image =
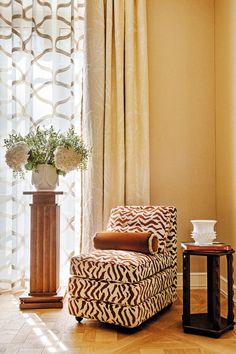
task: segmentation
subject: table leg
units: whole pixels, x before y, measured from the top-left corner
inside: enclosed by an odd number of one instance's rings
[[[228,311],[227,320],[228,324],[232,324],[233,326],[234,316],[234,310],[233,312],[234,306],[233,297],[234,293],[233,288],[233,256],[232,254],[228,254],[227,257],[227,270],[228,288]]]
[[[213,312],[213,308],[212,295],[213,291],[212,287],[213,285],[212,272],[213,266],[212,262],[213,260],[212,256],[207,256],[207,298],[208,314],[208,318],[211,319],[212,319]]]
[[[190,325],[190,255],[187,254],[183,252],[183,325]]]
[[[208,294],[208,318],[212,321],[213,325],[213,329],[218,330],[220,329],[221,318],[220,317],[220,257],[218,256],[213,255],[211,256],[207,256],[207,272]]]

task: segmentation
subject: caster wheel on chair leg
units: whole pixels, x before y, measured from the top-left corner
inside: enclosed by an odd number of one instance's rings
[[[76,316],[75,318],[78,323],[80,323],[81,322],[83,318],[82,317],[78,317]]]

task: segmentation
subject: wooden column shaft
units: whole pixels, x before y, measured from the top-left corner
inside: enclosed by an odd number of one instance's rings
[[[60,247],[59,230],[59,225],[60,221],[59,218],[60,208],[55,204],[40,204],[34,203],[31,207],[31,240],[30,271],[30,295],[55,295],[59,286],[59,251]]]
[[[59,266],[60,244],[60,208],[56,203],[56,195],[63,194],[63,192],[43,191],[36,192],[24,192],[24,194],[33,195],[33,202],[30,206],[31,210],[31,228],[30,251],[30,290],[28,295],[24,295],[20,297],[20,309],[31,308],[59,308],[63,307],[63,301],[65,293],[65,289],[60,289],[59,282]]]

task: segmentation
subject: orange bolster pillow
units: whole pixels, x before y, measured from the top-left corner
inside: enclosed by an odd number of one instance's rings
[[[97,249],[105,249],[122,250],[135,251],[144,253],[149,254],[156,254],[158,249],[158,239],[156,235],[153,235],[149,232],[116,232],[104,231],[95,234],[93,241],[94,241],[94,247]]]

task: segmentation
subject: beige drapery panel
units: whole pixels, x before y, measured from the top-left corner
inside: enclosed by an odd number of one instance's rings
[[[84,97],[83,133],[88,143],[93,149],[89,168],[83,179],[83,236],[82,251],[89,251],[92,247],[92,237],[95,231],[104,229],[111,208],[118,205],[141,205],[149,203],[149,135],[148,102],[148,79],[146,13],[146,0],[88,0],[86,6],[85,13],[85,52],[84,85],[83,97]]]

